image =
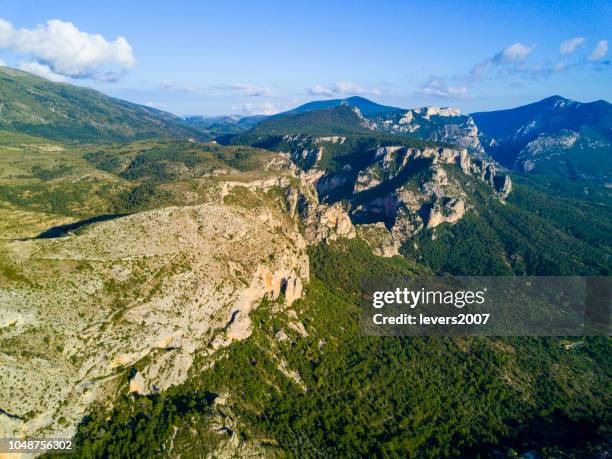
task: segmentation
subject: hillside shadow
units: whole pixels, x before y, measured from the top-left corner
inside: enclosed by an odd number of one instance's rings
[[[106,221],[112,220],[130,215],[129,213],[119,213],[115,214],[108,214],[100,215],[83,220],[68,224],[55,226],[48,229],[42,232],[33,238],[31,239],[44,239],[57,238],[65,236],[70,232],[74,231],[91,224]]]

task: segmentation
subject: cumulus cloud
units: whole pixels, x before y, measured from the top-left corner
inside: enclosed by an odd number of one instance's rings
[[[184,92],[205,95],[229,94],[252,97],[266,97],[275,96],[271,88],[239,83],[235,84],[220,84],[209,87],[201,87],[181,84],[171,80],[164,80],[160,83],[160,87],[164,89]]]
[[[358,95],[379,95],[382,93],[377,89],[367,90],[353,83],[345,81],[340,81],[331,86],[316,85],[308,89],[308,93],[313,96],[337,97],[341,96]]]
[[[124,37],[118,37],[111,42],[99,34],[92,34],[80,31],[74,24],[56,19],[50,20],[31,29],[22,28],[17,30],[9,21],[0,19],[0,49],[6,49],[16,53],[30,56],[33,64],[45,66],[54,74],[74,78],[90,78],[98,80],[116,80],[128,69],[135,64],[132,48]]]
[[[325,87],[321,85],[316,85],[308,89],[308,93],[311,95],[316,96],[324,96],[333,97],[335,94],[333,90],[329,88]]]
[[[470,92],[467,86],[463,85],[459,86],[449,86],[442,78],[436,77],[432,77],[421,89],[421,94],[435,97],[453,99],[465,99],[470,97]]]
[[[421,88],[418,93],[422,95],[444,98],[469,98],[473,87],[484,80],[502,79],[509,77],[520,77],[524,79],[537,79],[549,77],[554,74],[558,74],[579,69],[607,70],[610,64],[609,60],[604,59],[608,51],[608,40],[600,40],[588,56],[583,53],[574,52],[587,41],[584,37],[575,37],[561,43],[559,47],[559,55],[551,56],[535,60],[531,57],[536,45],[529,46],[519,42],[506,47],[484,60],[476,64],[465,74],[441,76],[432,76]]]
[[[248,116],[259,115],[272,115],[280,112],[281,110],[279,107],[269,102],[263,102],[265,103],[257,104],[247,103],[241,106],[238,110],[243,114]]]
[[[596,46],[591,53],[588,58],[591,61],[598,61],[602,59],[605,57],[608,51],[608,41],[606,40],[602,40],[598,42]]]
[[[562,42],[559,47],[559,51],[561,55],[567,55],[572,53],[580,46],[586,42],[586,39],[583,37],[576,37]]]
[[[68,78],[62,75],[55,72],[47,65],[36,62],[21,62],[18,66],[19,69],[33,74],[47,79],[54,82],[64,82],[68,81]]]
[[[5,66],[6,64],[4,60],[0,59],[0,66]]]

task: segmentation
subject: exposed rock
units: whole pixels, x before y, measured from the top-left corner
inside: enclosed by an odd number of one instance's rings
[[[145,381],[141,373],[137,372],[132,378],[130,381],[129,386],[129,392],[132,393],[144,394],[145,392]]]
[[[316,242],[334,240],[339,237],[354,238],[356,234],[354,227],[346,209],[339,202],[332,205],[323,204],[319,203],[317,192],[312,184],[303,175],[298,188],[293,187],[288,189],[287,194],[287,199],[290,215],[295,216],[299,216],[304,228],[304,235],[309,242]]]
[[[434,205],[430,210],[429,216],[427,222],[427,228],[433,228],[443,223],[455,223],[465,215],[465,203],[462,199],[454,198],[446,199],[443,203],[440,201],[436,201]]]
[[[307,212],[305,222],[307,227],[306,232],[306,238],[312,241],[334,240],[339,237],[354,238],[356,234],[355,229],[347,212],[345,211],[340,203],[336,203],[330,206],[321,204],[317,206],[315,210]]]
[[[280,330],[275,334],[274,339],[279,342],[283,342],[289,339],[289,338],[285,331],[284,330]]]
[[[399,254],[399,245],[396,239],[394,239],[391,232],[386,229],[384,222],[380,222],[373,224],[368,224],[356,225],[357,233],[359,237],[367,242],[375,255],[386,257],[391,257]]]
[[[90,226],[78,235],[64,238],[12,242],[3,246],[3,253],[23,266],[23,275],[36,280],[37,288],[32,290],[26,282],[0,288],[1,323],[15,324],[3,329],[4,336],[39,344],[44,336],[50,336],[53,349],[47,344],[49,359],[18,360],[3,352],[0,376],[0,407],[19,416],[10,422],[0,421],[3,436],[40,434],[70,437],[92,402],[110,397],[124,384],[125,372],[117,370],[139,364],[139,370],[129,383],[129,391],[144,393],[162,390],[185,380],[191,368],[195,351],[214,353],[215,349],[250,335],[249,313],[265,295],[279,295],[283,290],[288,304],[302,294],[302,282],[308,278],[308,260],[305,241],[294,222],[282,211],[273,207],[249,208],[212,202],[194,206],[170,207],[139,213]],[[240,185],[261,194],[264,189],[286,185],[288,181],[275,178],[254,183],[226,183],[219,186],[220,196]],[[336,222],[334,230],[344,230],[347,222]],[[48,275],[50,263],[57,268],[52,276]],[[59,418],[66,418],[66,425],[56,424]],[[47,319],[50,315],[55,317],[51,328]],[[37,413],[26,420],[23,415],[29,412]]]
[[[303,288],[301,279],[298,277],[290,277],[287,281],[285,296],[286,300],[286,304],[290,306],[295,300],[301,298]]]
[[[427,140],[447,143],[456,145],[467,149],[481,158],[484,154],[484,149],[481,143],[478,129],[474,121],[470,116],[462,115],[458,108],[423,107],[411,110],[379,114],[372,117],[376,124],[378,129],[382,131],[397,134],[406,134]]]
[[[495,190],[499,196],[503,199],[507,198],[512,190],[512,183],[511,179],[509,175],[502,176],[496,176],[494,182],[494,186]]]

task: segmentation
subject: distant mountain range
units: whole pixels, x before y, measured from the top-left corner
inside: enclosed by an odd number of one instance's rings
[[[233,115],[224,115],[220,116],[212,116],[208,117],[202,116],[187,116],[183,119],[190,124],[202,129],[214,136],[226,134],[236,134],[252,128],[261,121],[265,120],[268,116],[264,115],[248,116]]]
[[[462,115],[457,108],[423,107],[409,110],[381,105],[360,97],[311,102],[286,112],[265,118],[244,131],[242,136],[292,134],[334,135],[363,132],[373,132],[414,137],[419,139],[457,145],[467,149],[474,155],[493,159],[509,170],[555,175],[576,180],[584,179],[604,183],[611,183],[609,172],[612,168],[612,105],[602,100],[589,103],[582,103],[556,96],[535,103],[512,109]]]
[[[329,135],[375,133],[398,135],[461,146],[477,157],[493,159],[509,170],[554,175],[577,180],[587,180],[608,184],[612,182],[609,172],[612,168],[612,104],[602,100],[583,104],[558,96],[550,97],[535,103],[511,109],[462,115],[457,108],[426,107],[406,109],[378,104],[362,97],[354,97],[310,102],[283,113],[271,116],[222,116],[214,117],[192,116],[182,118],[163,111],[113,98],[91,89],[49,81],[15,69],[0,67],[0,130],[24,133],[54,140],[66,140],[83,142],[124,141],[152,138],[192,138],[198,140],[219,139],[227,143],[225,136],[248,136],[250,145],[257,136],[292,134]]]

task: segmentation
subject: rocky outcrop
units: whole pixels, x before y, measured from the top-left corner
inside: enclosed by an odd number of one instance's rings
[[[426,227],[429,228],[434,228],[443,223],[455,223],[463,217],[465,213],[465,203],[462,199],[456,198],[450,198],[436,201],[429,211]]]
[[[18,348],[1,350],[0,407],[18,416],[7,423],[0,413],[0,434],[4,437],[41,434],[70,437],[92,402],[106,399],[123,390],[140,393],[160,391],[185,380],[192,369],[195,354],[205,357],[235,340],[246,338],[251,333],[249,313],[267,295],[272,299],[283,297],[289,305],[302,295],[302,285],[308,278],[307,242],[285,212],[271,204],[248,207],[212,202],[192,206],[170,207],[139,213],[90,226],[77,236],[14,242],[3,248],[5,256],[15,259],[24,278],[36,280],[36,290],[29,281],[0,286],[1,324],[7,322],[10,326],[2,328],[3,336],[16,344],[27,341],[29,350],[41,357],[23,360],[10,357],[12,352],[21,352]],[[290,182],[266,179],[257,184],[243,183],[239,185],[262,195],[261,202],[266,203],[265,194],[258,185],[275,189]],[[230,183],[219,187],[219,194],[230,193],[237,187]],[[138,371],[128,382],[126,376],[129,369],[138,366]],[[342,232],[345,224],[336,219],[335,230]],[[55,267],[50,276],[48,266]],[[58,425],[60,417],[67,422]]]
[[[303,229],[305,239],[312,243],[335,240],[341,237],[354,238],[356,234],[353,224],[347,210],[341,203],[335,203],[331,205],[324,204],[319,202],[317,190],[314,186],[318,185],[317,181],[312,181],[309,175],[305,174],[301,176],[299,186],[289,187],[286,194],[287,208],[290,215],[299,219]]]
[[[512,190],[512,183],[511,179],[509,175],[506,175],[501,177],[499,176],[495,177],[494,183],[494,187],[496,192],[498,196],[504,199],[508,197]]]
[[[484,151],[479,135],[478,127],[470,116],[461,115],[459,109],[451,107],[442,108],[436,107],[424,107],[405,111],[384,113],[372,116],[378,130],[394,134],[406,134],[427,140],[452,144],[468,149],[472,153],[482,158]]]
[[[378,256],[391,257],[399,254],[399,245],[390,231],[389,232],[382,221],[374,224],[362,224],[356,226],[358,237],[366,241],[372,250],[373,253]]]
[[[355,237],[356,233],[349,215],[339,202],[330,206],[323,204],[307,206],[302,213],[302,220],[305,227],[305,235],[306,239],[313,242],[328,241],[343,237],[350,239]]]
[[[355,174],[351,169],[320,175],[315,182],[317,191],[325,190],[328,195],[341,188],[346,190],[347,182],[352,181],[352,196],[347,197],[341,206],[338,202],[314,212],[302,212],[303,221],[307,222],[307,239],[316,241],[332,239],[339,234],[353,238],[349,220],[358,225],[368,225],[382,223],[389,233],[393,243],[379,236],[369,238],[375,242],[371,245],[380,254],[390,255],[396,253],[398,246],[417,232],[425,228],[432,229],[444,223],[453,224],[460,220],[470,208],[468,193],[464,188],[466,179],[460,176],[468,176],[467,180],[479,180],[490,186],[492,194],[499,199],[505,199],[512,190],[511,177],[499,175],[495,162],[474,157],[465,149],[442,147],[430,147],[420,148],[397,145],[386,145],[376,149],[369,164]],[[376,234],[372,226],[358,231],[364,237]]]

